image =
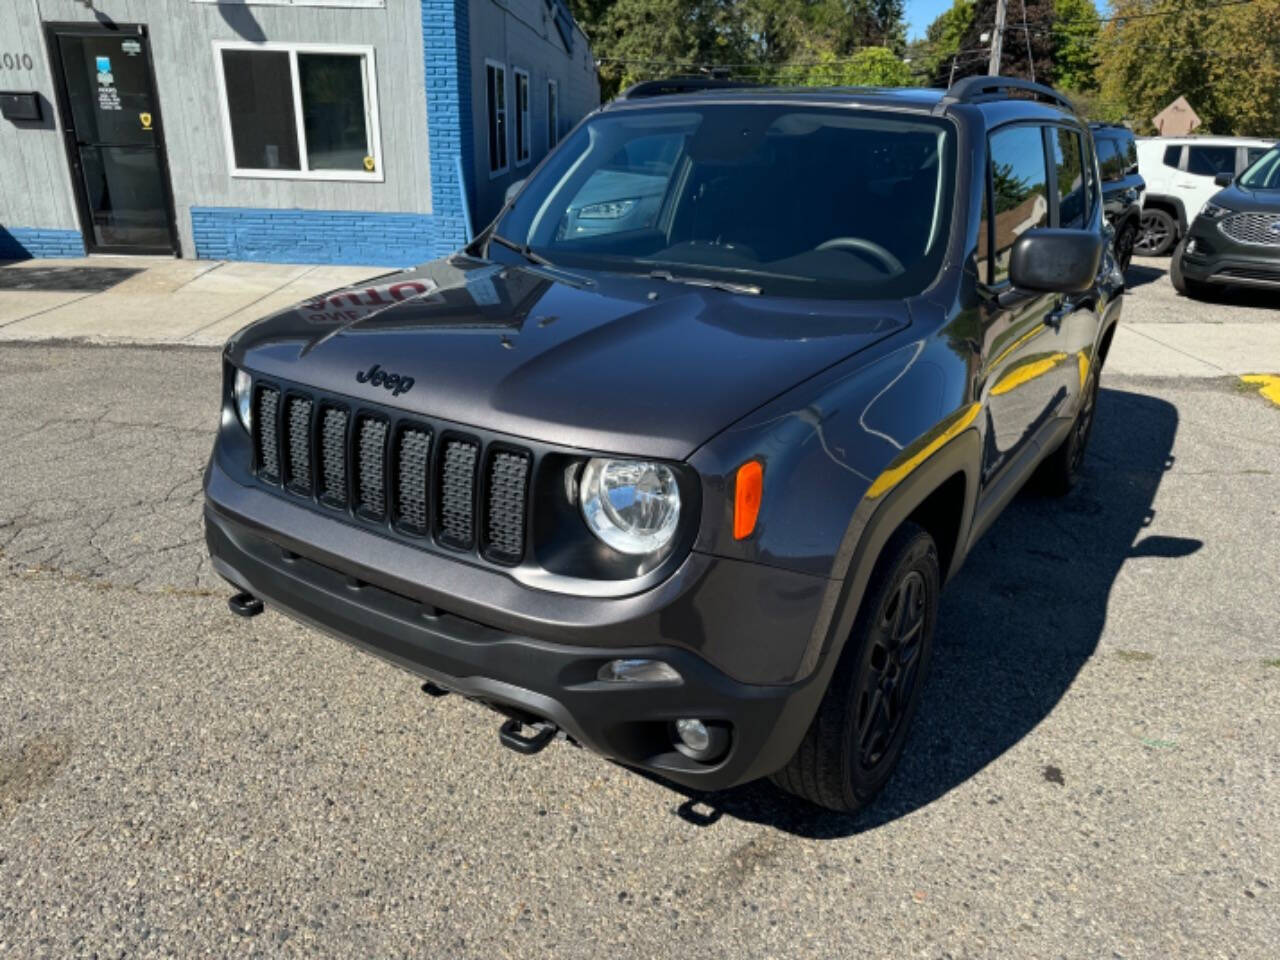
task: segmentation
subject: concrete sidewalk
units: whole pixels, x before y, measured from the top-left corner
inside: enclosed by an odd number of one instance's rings
[[[124,257],[96,257],[92,258],[23,261],[0,266],[0,271],[40,271],[73,268],[135,270],[139,272],[100,292],[77,289],[7,289],[0,284],[0,341],[66,339],[113,343],[176,343],[220,346],[232,333],[251,321],[301,300],[394,269],[380,266],[328,266]]]

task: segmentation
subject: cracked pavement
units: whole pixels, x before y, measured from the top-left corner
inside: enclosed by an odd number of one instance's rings
[[[1280,409],[1230,377],[1144,378],[1105,374],[1083,485],[1061,502],[1023,493],[979,544],[944,597],[932,678],[901,769],[877,805],[853,819],[803,809],[763,783],[696,799],[560,743],[531,759],[499,748],[496,716],[454,697],[430,701],[407,674],[270,612],[247,623],[232,617],[203,553],[199,482],[217,421],[219,358],[214,350],[2,345],[0,349],[0,676],[0,956],[246,956],[708,957],[959,956],[1273,957],[1280,953],[1280,608],[1276,569],[1280,527]]]

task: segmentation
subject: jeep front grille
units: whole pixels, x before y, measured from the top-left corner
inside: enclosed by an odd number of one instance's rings
[[[352,520],[382,528],[385,533],[414,542],[433,542],[450,550],[472,552],[492,563],[510,566],[523,562],[528,535],[528,489],[534,458],[530,451],[504,442],[490,443],[387,410],[378,412],[342,398],[318,397],[294,388],[258,384],[254,394],[253,438],[256,474],[260,480],[296,500],[309,500],[316,509],[345,512]]]
[[[1220,230],[1228,237],[1236,242],[1261,246],[1280,246],[1280,214],[1237,213],[1224,218],[1220,223]]]

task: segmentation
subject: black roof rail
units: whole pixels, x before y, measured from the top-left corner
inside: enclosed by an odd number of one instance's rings
[[[709,90],[758,87],[760,84],[748,81],[734,80],[720,77],[692,76],[678,76],[660,80],[646,81],[635,84],[620,94],[619,99],[624,100],[640,99],[649,97],[697,92]]]
[[[1035,98],[1044,99],[1075,113],[1075,106],[1066,96],[1047,86],[1020,78],[999,76],[976,75],[963,78],[950,86],[938,104],[943,110],[948,105],[956,103],[974,103],[1013,99],[1012,92],[1017,91],[1033,94]]]

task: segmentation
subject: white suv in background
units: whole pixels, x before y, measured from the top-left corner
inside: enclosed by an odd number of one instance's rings
[[[1253,138],[1204,136],[1139,138],[1137,142],[1139,170],[1148,187],[1144,197],[1140,232],[1134,251],[1140,255],[1156,256],[1168,253],[1186,231],[1205,203],[1222,188],[1215,184],[1215,178],[1219,173],[1239,174],[1273,146],[1275,141]]]

